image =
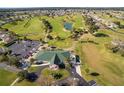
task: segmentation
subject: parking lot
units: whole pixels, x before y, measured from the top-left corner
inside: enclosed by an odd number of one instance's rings
[[[31,53],[34,53],[39,47],[41,43],[39,41],[25,40],[21,40],[17,41],[13,44],[10,46],[9,45],[9,49],[13,52],[10,54],[17,56],[21,58],[27,58],[33,54]]]

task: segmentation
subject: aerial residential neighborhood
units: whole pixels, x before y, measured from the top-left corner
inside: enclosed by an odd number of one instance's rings
[[[124,8],[61,8],[57,7],[55,8],[5,8],[7,9],[1,8],[0,11],[0,86],[100,86],[117,85],[119,86],[124,85],[124,33]]]

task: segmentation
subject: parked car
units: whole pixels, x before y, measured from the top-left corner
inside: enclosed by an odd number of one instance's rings
[[[74,56],[76,57],[76,64],[80,64],[80,59],[79,55]]]
[[[33,63],[38,64],[43,64],[43,61],[36,61]]]

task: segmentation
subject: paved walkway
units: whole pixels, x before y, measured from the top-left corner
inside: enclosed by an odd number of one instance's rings
[[[80,65],[76,65],[75,68],[77,73],[81,76],[82,76],[81,72]]]
[[[31,67],[37,67],[46,66],[50,64],[51,63],[47,63],[45,64],[35,65],[31,65]]]
[[[12,83],[10,86],[12,86],[16,84],[19,80],[20,78],[19,77],[13,82]]]

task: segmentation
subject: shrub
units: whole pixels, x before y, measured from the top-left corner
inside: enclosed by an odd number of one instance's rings
[[[113,47],[112,50],[113,54],[114,53],[118,52],[119,48],[117,47]]]
[[[64,76],[63,75],[62,73],[58,73],[54,72],[56,73],[52,73],[52,75],[54,78],[55,79],[60,79]]]
[[[91,74],[90,72],[90,75],[95,76],[99,76],[100,74],[96,72],[92,72]]]
[[[28,72],[29,71],[26,70],[18,72],[17,76],[20,77],[20,81],[21,81],[27,78]]]
[[[61,69],[64,69],[65,67],[65,63],[64,65],[63,63],[59,65],[60,70]]]
[[[38,76],[34,73],[28,73],[28,74],[26,78],[28,81],[33,82],[36,80],[37,80]]]
[[[100,37],[109,37],[109,35],[102,33],[97,33],[93,36]]]
[[[87,73],[91,72],[90,71],[89,68],[86,68],[85,71]]]

